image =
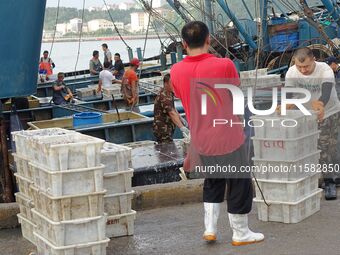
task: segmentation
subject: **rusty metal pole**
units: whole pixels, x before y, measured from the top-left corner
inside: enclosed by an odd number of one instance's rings
[[[8,152],[7,141],[7,132],[5,120],[4,121],[2,110],[2,104],[0,101],[0,140],[1,150],[2,164],[2,168],[4,172],[3,177],[3,201],[6,203],[14,202],[13,190],[12,175],[12,174],[9,167]]]

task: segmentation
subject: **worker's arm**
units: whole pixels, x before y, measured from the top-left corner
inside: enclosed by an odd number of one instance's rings
[[[321,101],[324,105],[325,107],[328,102],[330,98],[331,92],[333,87],[333,83],[329,82],[326,82],[322,84],[322,93],[319,99],[319,101]]]
[[[102,90],[102,81],[100,78],[98,84],[97,92],[101,92]]]
[[[66,87],[64,85],[60,86],[54,85],[53,88],[54,91],[60,91],[64,89]]]
[[[69,96],[71,96],[71,99],[73,97],[73,93],[71,91],[67,86],[66,89]]]
[[[122,80],[114,79],[112,82],[113,84],[118,83],[118,84],[122,84]]]
[[[137,92],[138,81],[134,80],[136,81],[131,81],[132,95],[132,103],[135,104],[137,103],[137,95],[138,97]]]
[[[177,111],[175,110],[177,109],[174,109],[172,110],[168,113],[172,121],[178,128],[182,128],[184,126],[182,122],[181,121],[180,117]]]

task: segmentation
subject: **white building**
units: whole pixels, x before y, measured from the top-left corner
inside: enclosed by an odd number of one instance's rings
[[[148,25],[149,14],[144,12],[135,12],[130,14],[131,20],[131,32],[142,31],[146,30]]]
[[[124,23],[122,22],[114,22],[114,23],[118,30],[123,30],[124,28]]]
[[[73,18],[75,19],[71,19],[69,22],[70,29],[69,29],[70,31],[68,32],[78,33],[80,32],[82,24],[82,20],[78,18]]]
[[[114,26],[112,22],[104,19],[94,19],[96,20],[92,20],[87,23],[89,32],[93,32],[97,31],[101,29],[109,29],[113,30],[114,28]],[[123,25],[124,27],[124,24]]]
[[[57,24],[56,27],[56,31],[62,34],[63,35],[65,35],[68,31],[68,24],[66,23],[60,23],[62,24]]]

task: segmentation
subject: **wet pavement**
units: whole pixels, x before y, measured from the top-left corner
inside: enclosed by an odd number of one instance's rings
[[[164,208],[138,212],[135,224],[135,236],[112,239],[107,250],[107,255],[157,255],[203,255],[207,254],[226,255],[316,255],[324,254],[333,255],[340,255],[340,209],[340,200],[328,201],[322,200],[320,211],[307,219],[297,224],[288,224],[261,222],[257,220],[255,206],[250,216],[250,225],[253,230],[264,232],[266,239],[262,243],[240,247],[231,247],[231,232],[227,218],[226,207],[222,209],[219,224],[218,241],[212,245],[208,245],[201,239],[203,228],[203,211],[202,204],[190,204],[181,206]],[[35,248],[21,237],[20,229],[12,229],[10,230],[0,230],[0,255],[26,255]]]

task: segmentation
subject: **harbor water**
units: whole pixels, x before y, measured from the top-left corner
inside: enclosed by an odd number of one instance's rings
[[[54,62],[56,66],[53,73],[60,72],[68,72],[76,70],[83,70],[89,68],[89,61],[92,57],[92,52],[97,49],[100,53],[100,59],[103,64],[103,52],[100,46],[104,43],[107,43],[110,50],[113,55],[116,53],[120,53],[122,61],[125,63],[128,62],[128,53],[126,45],[120,40],[113,40],[109,41],[87,41],[81,42],[80,47],[80,51],[78,63],[76,68],[76,63],[77,59],[79,42],[54,42],[52,50],[51,57]],[[146,58],[154,56],[160,54],[160,41],[157,39],[148,39],[146,45],[145,53],[144,57]],[[144,40],[137,39],[139,40],[126,40],[127,45],[128,45],[132,48],[134,56],[137,57],[136,48],[140,47],[143,51],[144,45]],[[51,43],[42,43],[41,48],[41,53],[45,50],[51,51]]]

